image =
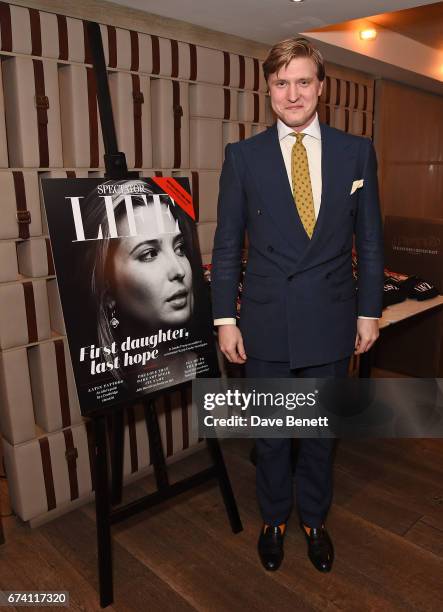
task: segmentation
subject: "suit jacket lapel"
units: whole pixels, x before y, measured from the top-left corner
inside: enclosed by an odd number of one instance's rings
[[[329,239],[329,235],[335,224],[338,212],[337,203],[341,202],[352,182],[349,172],[353,165],[348,163],[353,155],[352,151],[346,152],[348,145],[343,143],[340,139],[338,133],[325,124],[320,124],[322,140],[322,158],[321,162],[322,184],[322,191],[320,209],[312,237],[306,249],[298,261],[297,269],[302,269],[312,259],[316,249],[321,248],[322,240]]]
[[[321,137],[321,166],[322,186],[320,207],[313,234],[306,251],[305,255],[312,251],[319,239],[323,227],[327,221],[330,211],[330,190],[333,183],[334,163],[334,150],[332,134],[327,125],[320,123]]]
[[[303,227],[295,205],[286,170],[280,146],[276,124],[266,131],[266,141],[255,147],[252,159],[252,171],[258,182],[263,204],[273,219],[280,232],[293,249],[301,252],[306,248],[309,239]]]

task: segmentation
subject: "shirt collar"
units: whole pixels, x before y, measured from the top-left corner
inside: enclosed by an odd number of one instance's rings
[[[319,121],[317,112],[315,118],[309,126],[303,130],[303,134],[304,133],[318,140],[321,140],[321,133]],[[277,121],[277,126],[279,141],[283,140],[283,139],[295,130],[284,123],[278,118]]]

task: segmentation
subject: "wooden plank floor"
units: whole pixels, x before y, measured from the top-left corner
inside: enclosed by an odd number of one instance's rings
[[[160,612],[197,610],[202,611],[344,610],[353,611],[439,611],[443,607],[443,440],[346,440],[339,443],[335,465],[335,495],[327,524],[335,545],[336,557],[332,573],[323,576],[312,567],[306,556],[306,545],[294,511],[285,542],[285,561],[278,572],[268,574],[260,565],[256,551],[256,541],[261,522],[255,500],[255,471],[248,459],[251,440],[225,440],[222,445],[245,530],[237,535],[231,534],[218,487],[207,485],[118,525],[113,528],[115,580],[115,603],[109,610]],[[30,529],[14,517],[4,519],[6,542],[0,549],[0,589],[69,590],[73,610],[98,610],[94,512],[91,504],[36,529]],[[170,467],[171,482],[210,464],[207,452],[203,450]],[[153,478],[149,477],[125,489],[125,501],[154,489]],[[3,514],[8,511],[5,492],[0,499]]]

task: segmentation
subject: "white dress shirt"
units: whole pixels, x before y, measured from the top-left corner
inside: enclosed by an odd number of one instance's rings
[[[302,131],[305,135],[302,142],[306,149],[314,204],[315,216],[317,220],[320,208],[322,191],[322,177],[321,160],[322,156],[321,139],[321,132],[317,112],[312,122],[305,128]],[[292,193],[292,171],[291,166],[292,148],[296,140],[293,135],[294,129],[286,125],[278,117],[277,122],[277,129],[280,146],[290,186]],[[236,318],[218,318],[213,321],[215,326],[227,324],[236,324]],[[358,318],[371,319],[375,319],[372,317],[359,316]]]

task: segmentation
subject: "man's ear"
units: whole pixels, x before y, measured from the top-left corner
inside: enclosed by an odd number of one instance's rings
[[[322,93],[325,80],[321,81],[320,82],[318,97],[320,97]]]

